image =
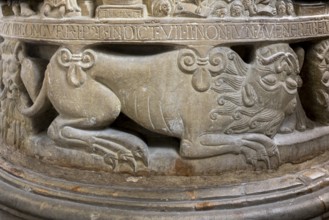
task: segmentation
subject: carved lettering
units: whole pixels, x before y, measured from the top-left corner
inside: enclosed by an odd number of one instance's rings
[[[4,36],[13,36],[30,39],[59,41],[68,40],[112,41],[114,42],[145,41],[155,42],[172,41],[176,41],[180,43],[193,43],[201,40],[212,41],[218,44],[224,41],[237,42],[241,41],[282,40],[290,40],[308,37],[321,37],[329,35],[329,21],[323,20],[313,20],[315,21],[301,22],[271,23],[256,24],[254,23],[223,23],[219,24],[215,23],[159,24],[155,23],[131,24],[122,24],[118,23],[114,24],[57,24],[16,22],[0,22],[0,34]]]

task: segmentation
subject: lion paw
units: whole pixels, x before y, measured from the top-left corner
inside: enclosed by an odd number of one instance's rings
[[[122,168],[125,170],[131,168],[132,172],[136,172],[141,169],[142,170],[148,166],[149,155],[148,157],[148,149],[145,143],[137,137],[131,134],[113,129],[109,129],[98,131],[88,131],[67,126],[66,125],[62,126],[53,122],[52,126],[48,130],[48,134],[52,135],[54,141],[63,144],[70,146],[74,146],[88,153],[97,155],[103,157],[104,162],[111,167],[113,171],[120,172]]]
[[[107,142],[103,140],[102,142],[103,146],[99,145],[100,143],[92,145],[95,147],[99,150],[103,151],[103,158],[105,163],[111,166],[114,171],[119,171],[121,166],[125,164],[129,166],[133,171],[134,172],[138,172],[140,161],[144,166],[148,166],[148,159],[147,155],[145,155],[144,151],[136,149],[132,149],[126,148],[127,146],[116,143],[111,142],[107,143],[106,148],[104,148],[104,142]],[[97,137],[95,141],[100,142],[100,141]]]
[[[242,142],[242,146],[241,152],[245,155],[247,163],[251,164],[256,170],[260,168],[259,166],[259,162],[263,162],[263,164],[265,163],[267,169],[277,169],[280,164],[280,154],[278,149],[276,145],[274,144],[272,139],[264,135],[260,134],[248,134],[243,137]]]

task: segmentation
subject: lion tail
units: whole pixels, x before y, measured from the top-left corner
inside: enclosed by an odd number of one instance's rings
[[[43,113],[50,109],[51,105],[51,103],[47,95],[47,72],[44,80],[43,81],[42,87],[38,95],[31,106],[21,106],[19,107],[19,111],[24,115],[28,117],[33,117],[38,116]]]

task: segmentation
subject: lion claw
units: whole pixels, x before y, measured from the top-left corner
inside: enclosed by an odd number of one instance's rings
[[[112,167],[113,170],[115,170],[118,164],[118,159],[112,154],[109,153],[107,154],[103,157],[104,162]]]
[[[244,137],[242,141],[242,148],[243,148],[241,152],[245,155],[247,163],[254,165],[252,166],[256,168],[257,168],[257,161],[262,161],[266,163],[267,169],[273,169],[277,168],[280,162],[280,156],[279,151],[277,147],[273,142],[273,140],[268,137],[264,135],[256,134],[249,134]],[[272,157],[276,157],[278,161],[277,165],[272,164],[270,158]]]

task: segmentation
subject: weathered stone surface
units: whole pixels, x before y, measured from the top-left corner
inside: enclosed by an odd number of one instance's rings
[[[141,219],[265,219],[307,219],[328,217],[329,189],[328,151],[329,133],[328,46],[329,28],[328,3],[309,1],[275,0],[131,0],[127,1],[109,0],[55,0],[33,1],[0,1],[0,195],[0,218],[47,219],[114,219],[128,218]]]

